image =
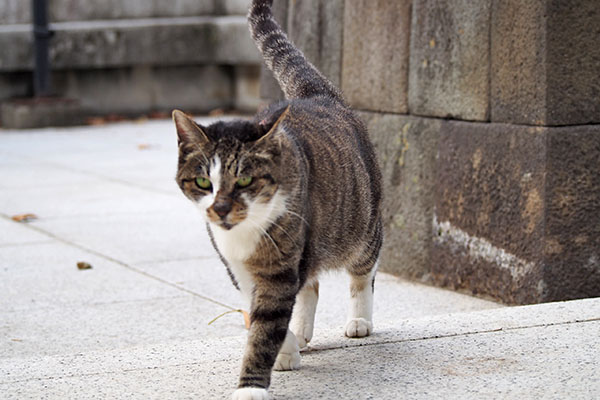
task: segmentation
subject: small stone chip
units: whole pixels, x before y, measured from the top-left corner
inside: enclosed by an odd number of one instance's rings
[[[77,262],[77,268],[80,270],[85,270],[92,269],[92,265],[86,262]]]

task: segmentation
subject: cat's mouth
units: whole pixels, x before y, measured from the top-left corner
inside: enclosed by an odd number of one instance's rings
[[[228,231],[232,229],[238,225],[238,222],[232,222],[229,218],[226,218],[222,219],[217,219],[219,220],[212,219],[210,222],[214,225]]]
[[[226,230],[230,230],[236,225],[226,222],[223,221],[218,225],[222,228]]]

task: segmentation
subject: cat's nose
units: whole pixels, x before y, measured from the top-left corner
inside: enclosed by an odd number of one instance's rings
[[[230,212],[232,208],[233,202],[231,199],[220,199],[213,204],[213,209],[217,214],[219,217],[223,218]]]

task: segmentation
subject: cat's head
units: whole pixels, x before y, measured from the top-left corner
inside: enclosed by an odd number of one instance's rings
[[[196,123],[181,111],[173,111],[173,118],[178,133],[179,156],[178,171],[176,177],[177,182],[184,194],[196,204],[208,222],[228,231],[242,224],[264,226],[266,220],[273,218],[276,212],[285,207],[285,201],[280,189],[284,180],[282,149],[282,133],[279,128],[287,113],[287,108],[282,108],[268,116],[255,122],[239,120],[225,122],[221,121],[205,127]]]

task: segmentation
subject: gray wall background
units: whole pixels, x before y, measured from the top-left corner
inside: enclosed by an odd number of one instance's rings
[[[248,34],[245,17],[249,0],[115,0],[97,1],[75,0],[49,0],[49,18],[54,35],[51,41],[50,55],[53,72],[52,77],[54,94],[79,100],[89,114],[135,114],[169,110],[176,107],[191,112],[208,112],[218,108],[254,111],[258,105],[259,59],[256,49]],[[31,30],[31,2],[22,0],[4,0],[0,5],[0,100],[32,96],[33,41]]]

